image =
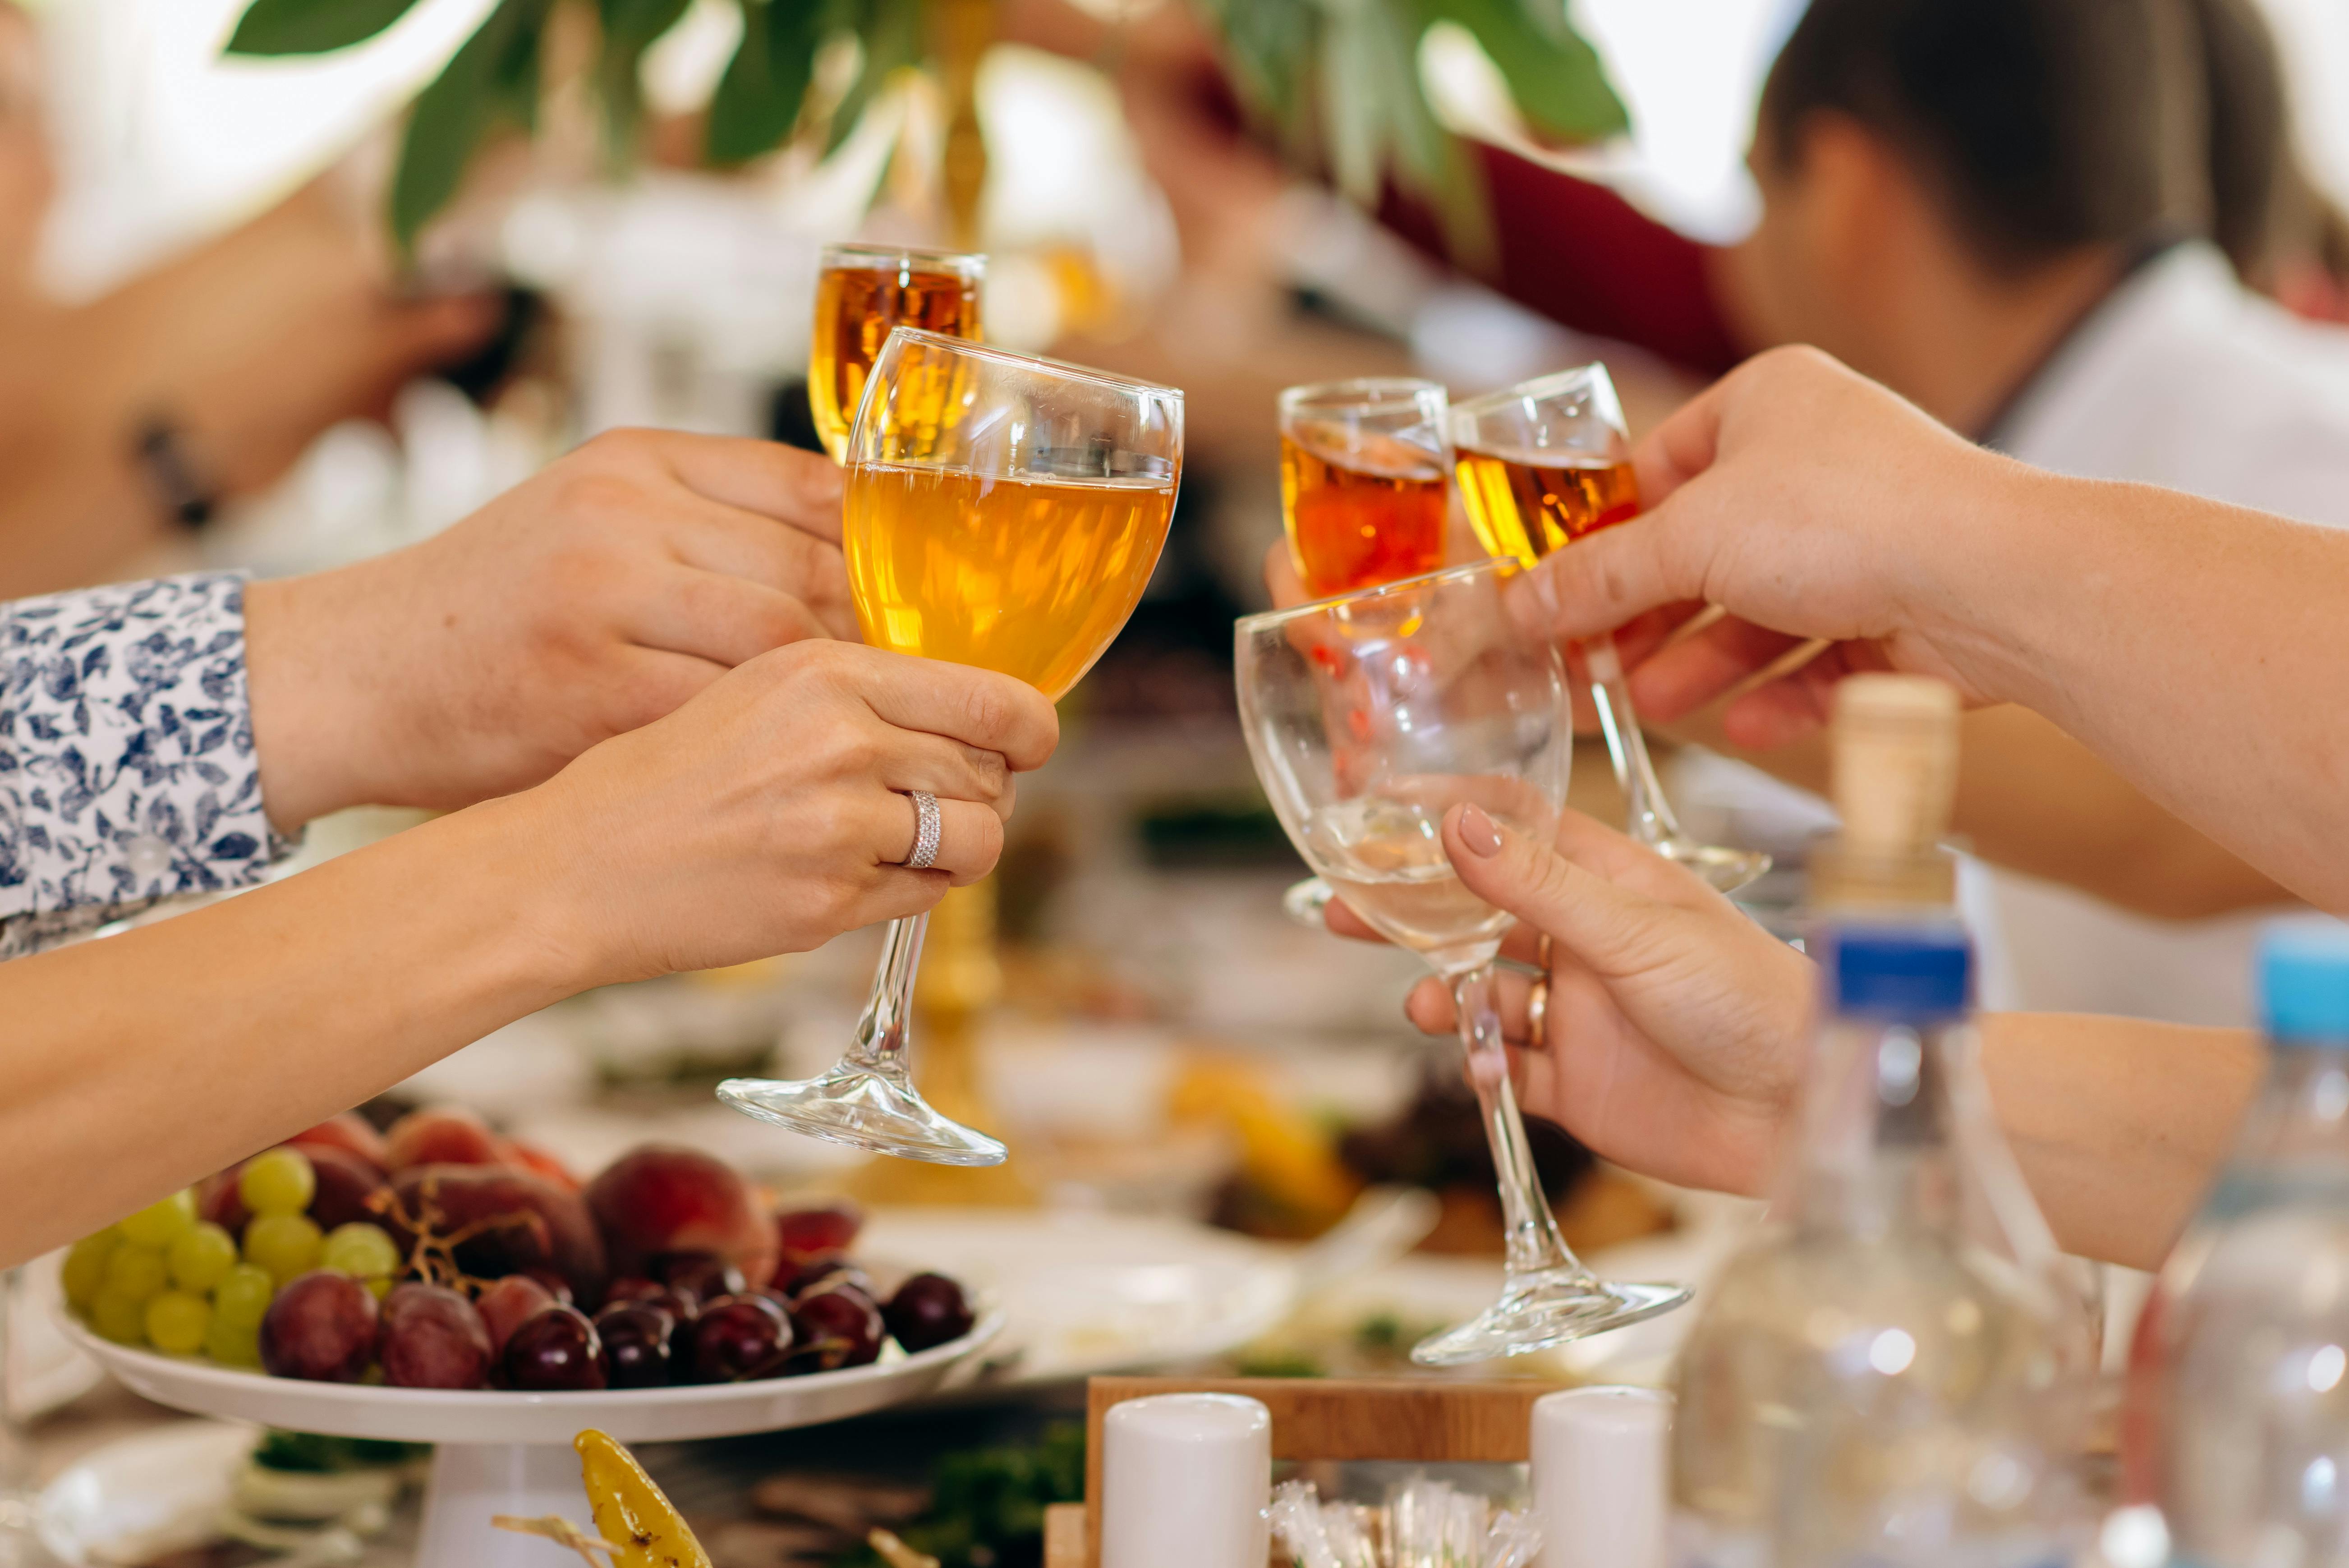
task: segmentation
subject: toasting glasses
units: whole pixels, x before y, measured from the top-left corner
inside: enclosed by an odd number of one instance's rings
[[[1309,597],[1319,598],[1425,573],[1444,566],[1448,502],[1444,390],[1437,382],[1386,377],[1288,388],[1278,397],[1283,513],[1292,562]]]
[[[1603,365],[1592,364],[1532,380],[1451,408],[1450,429],[1455,471],[1472,524],[1486,550],[1526,566],[1597,531],[1633,521],[1640,508],[1629,441],[1616,392]],[[1579,649],[1619,785],[1628,798],[1630,835],[1727,892],[1744,887],[1770,868],[1766,854],[1701,843],[1685,835],[1663,794],[1634,712],[1612,634],[1582,640]]]
[[[1479,1318],[1420,1343],[1412,1357],[1423,1365],[1456,1365],[1528,1352],[1640,1320],[1683,1303],[1690,1293],[1679,1284],[1618,1284],[1598,1279],[1567,1248],[1539,1186],[1509,1080],[1494,988],[1494,961],[1512,918],[1470,893],[1453,867],[1440,837],[1444,812],[1464,801],[1546,842],[1566,797],[1573,744],[1563,665],[1553,647],[1517,634],[1500,600],[1503,583],[1521,568],[1509,559],[1482,562],[1238,622],[1236,679],[1246,740],[1260,780],[1295,847],[1351,908],[1383,935],[1418,953],[1453,989],[1468,1066],[1495,1164],[1506,1234],[1506,1274],[1502,1297]]]
[[[812,340],[809,387],[812,421],[833,461],[845,462],[850,431],[868,374],[892,330],[900,324],[972,340],[980,338],[979,294],[987,259],[983,255],[884,246],[839,244],[823,252]]]
[[[1125,623],[1154,567],[1168,532],[1183,450],[1183,407],[1179,391],[902,327],[877,358],[850,441],[843,544],[864,639],[879,647],[1019,676],[1056,701],[1075,684]],[[719,1096],[739,1110],[802,1133],[884,1153],[949,1165],[992,1166],[1006,1158],[1000,1142],[936,1114],[915,1090],[908,1069],[910,992],[927,917],[891,922],[873,991],[849,1053],[824,1076],[797,1083],[738,1079],[720,1085]]]

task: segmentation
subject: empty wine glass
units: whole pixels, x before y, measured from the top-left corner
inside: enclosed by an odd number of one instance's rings
[[[1441,822],[1454,803],[1474,802],[1495,819],[1547,843],[1566,797],[1574,742],[1564,667],[1554,647],[1516,631],[1500,590],[1521,567],[1506,559],[1481,562],[1238,622],[1235,670],[1244,732],[1257,772],[1293,845],[1355,912],[1387,938],[1418,953],[1453,989],[1462,1041],[1497,1172],[1507,1245],[1502,1297],[1480,1317],[1420,1343],[1412,1357],[1423,1365],[1455,1365],[1529,1352],[1652,1316],[1690,1299],[1682,1285],[1610,1283],[1589,1272],[1565,1244],[1537,1179],[1511,1085],[1495,997],[1494,961],[1513,919],[1468,890],[1442,844]]]
[[[1107,648],[1136,605],[1166,542],[1184,444],[1180,391],[900,326],[875,360],[850,438],[843,545],[864,639],[876,647],[1013,674],[1057,701]],[[908,1063],[912,985],[928,917],[891,921],[874,987],[849,1051],[827,1075],[803,1082],[729,1079],[718,1090],[725,1104],[792,1130],[885,1154],[965,1167],[1001,1164],[1002,1143],[940,1115],[915,1090]]]
[[[1456,474],[1472,524],[1486,550],[1528,566],[1594,532],[1631,522],[1641,509],[1620,406],[1603,365],[1593,364],[1544,377],[1452,407],[1449,424]],[[1744,887],[1770,868],[1767,854],[1699,842],[1683,832],[1662,790],[1634,713],[1614,638],[1609,634],[1582,640],[1578,647],[1618,783],[1627,798],[1630,835],[1726,892]]]

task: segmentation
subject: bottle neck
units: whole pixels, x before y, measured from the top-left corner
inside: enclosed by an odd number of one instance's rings
[[[1790,1197],[1790,1215],[1799,1229],[1874,1238],[1898,1231],[1955,1233],[1964,1219],[1961,1121],[1969,1075],[1974,1074],[1970,1033],[1959,1019],[1927,1024],[1831,1017],[1821,1034],[1804,1108],[1804,1136]]]

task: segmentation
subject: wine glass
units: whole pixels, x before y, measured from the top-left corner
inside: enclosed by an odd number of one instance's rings
[[[1528,566],[1599,530],[1631,522],[1640,509],[1628,436],[1615,390],[1603,365],[1593,364],[1545,376],[1452,407],[1450,431],[1455,472],[1472,524],[1486,550]],[[1727,893],[1745,886],[1767,871],[1772,859],[1764,853],[1700,843],[1684,833],[1661,788],[1632,707],[1614,638],[1607,633],[1578,645],[1619,785],[1626,795],[1630,836]]]
[[[1056,701],[1072,688],[1125,623],[1157,564],[1176,495],[1183,443],[1183,395],[1173,389],[901,326],[875,360],[850,441],[843,539],[852,589],[865,641],[877,647],[1013,674]],[[915,1090],[908,1068],[911,988],[927,917],[891,921],[873,990],[848,1053],[827,1075],[808,1081],[728,1080],[719,1096],[742,1112],[800,1132],[878,1152],[950,1165],[989,1166],[1006,1158],[1000,1142],[936,1114]]]
[[[1474,802],[1497,821],[1547,842],[1566,797],[1574,742],[1564,667],[1554,647],[1517,632],[1501,600],[1504,585],[1523,568],[1506,558],[1475,563],[1331,599],[1245,618],[1237,625],[1236,677],[1245,736],[1259,778],[1294,846],[1355,912],[1382,934],[1418,953],[1452,988],[1469,1071],[1495,1164],[1506,1237],[1506,1281],[1500,1299],[1479,1318],[1421,1342],[1411,1354],[1422,1365],[1454,1365],[1530,1352],[1661,1314],[1690,1299],[1685,1286],[1602,1282],[1568,1249],[1540,1188],[1510,1082],[1495,995],[1494,961],[1513,918],[1469,892],[1452,866],[1440,837],[1443,816],[1454,803]]]
[[[1292,566],[1309,597],[1318,599],[1433,571],[1444,565],[1448,504],[1445,389],[1438,382],[1414,378],[1363,378],[1285,388],[1278,400],[1284,525]],[[1315,876],[1288,888],[1282,904],[1292,921],[1319,928],[1332,893],[1327,882]]]
[[[981,336],[979,294],[987,260],[983,255],[912,248],[836,244],[823,252],[812,338],[809,389],[811,417],[827,452],[835,462],[845,462],[851,428],[869,371],[893,328],[901,324],[977,341]]]

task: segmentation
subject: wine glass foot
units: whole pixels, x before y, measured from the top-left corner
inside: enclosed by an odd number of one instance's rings
[[[1624,1326],[1674,1309],[1692,1299],[1686,1285],[1603,1282],[1581,1272],[1556,1270],[1512,1280],[1497,1303],[1476,1319],[1422,1340],[1410,1354],[1414,1364],[1433,1366],[1459,1366],[1530,1353]]]
[[[1704,844],[1683,837],[1672,837],[1651,845],[1657,853],[1695,873],[1715,889],[1725,894],[1733,893],[1753,883],[1771,868],[1774,860],[1767,853]]]
[[[1294,883],[1285,890],[1282,898],[1283,911],[1293,923],[1316,929],[1326,929],[1325,911],[1335,895],[1331,885],[1318,875]]]
[[[820,1078],[793,1082],[734,1078],[719,1085],[717,1097],[738,1111],[802,1135],[855,1147],[875,1153],[950,1166],[984,1167],[1000,1164],[1008,1158],[1005,1146],[996,1139],[939,1115],[906,1083],[868,1069],[843,1063]]]

